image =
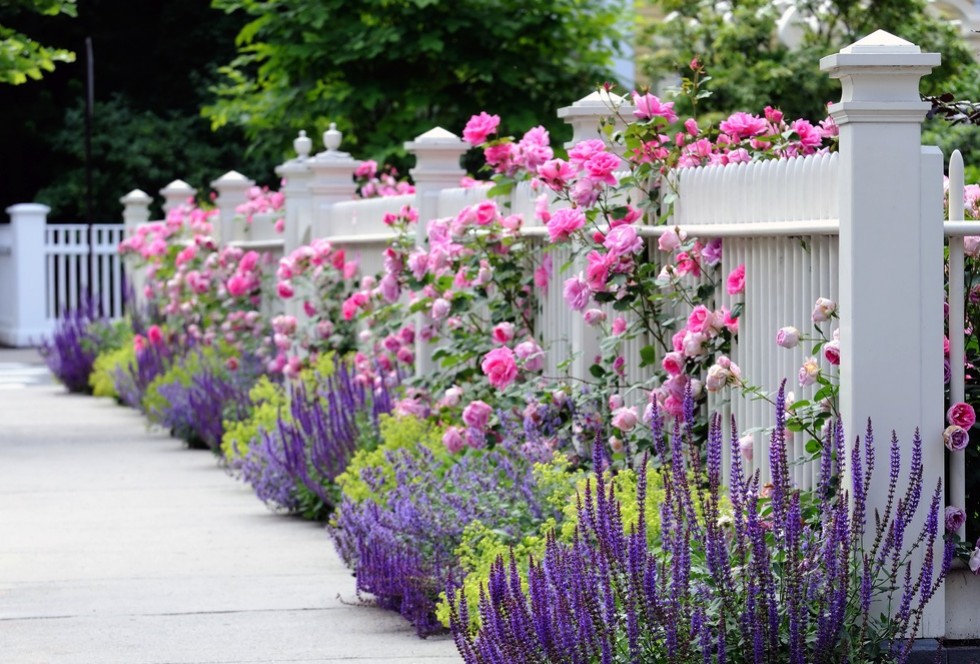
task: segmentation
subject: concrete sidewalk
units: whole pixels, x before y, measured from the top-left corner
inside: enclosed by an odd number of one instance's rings
[[[190,451],[163,433],[148,432],[140,415],[104,399],[68,395],[57,385],[34,385],[0,390],[0,664],[87,664],[311,662],[460,662],[449,637],[420,640],[399,616],[357,603],[351,574],[340,562],[323,527],[269,512],[246,487],[222,472],[211,453]]]

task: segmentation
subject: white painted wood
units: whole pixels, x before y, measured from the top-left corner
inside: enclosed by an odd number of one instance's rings
[[[965,269],[964,240],[962,236],[948,238],[949,251],[948,262],[948,298],[949,312],[948,319],[951,374],[950,387],[950,402],[955,403],[965,401],[965,332]],[[949,163],[948,217],[951,222],[962,222],[964,218],[964,163],[960,151],[956,149],[951,156]],[[949,484],[950,504],[966,510],[965,487],[965,453],[953,453],[949,455]],[[957,531],[960,538],[965,538],[965,525]],[[968,222],[975,226],[977,222]]]

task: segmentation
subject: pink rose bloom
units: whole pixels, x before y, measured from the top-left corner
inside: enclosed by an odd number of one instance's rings
[[[543,126],[537,126],[527,131],[518,143],[517,148],[518,157],[523,164],[525,168],[532,171],[553,157],[553,152],[550,146],[550,137],[548,132]]]
[[[620,158],[608,152],[603,151],[592,156],[584,165],[585,169],[592,180],[596,182],[601,182],[614,187],[618,182],[612,172],[622,164]]]
[[[840,344],[838,340],[833,340],[824,345],[823,350],[824,357],[831,365],[838,366],[840,363]]]
[[[435,320],[441,320],[447,316],[451,308],[451,304],[444,298],[436,298],[431,305],[431,317]]]
[[[951,451],[957,452],[962,451],[969,445],[969,433],[962,427],[955,425],[950,425],[943,432],[944,445]]]
[[[572,233],[582,228],[585,223],[585,215],[580,208],[564,208],[555,212],[547,223],[547,226],[551,243],[567,240]]]
[[[670,416],[679,417],[683,415],[683,400],[671,394],[664,399],[663,408]]]
[[[947,414],[947,419],[950,424],[958,426],[968,430],[973,426],[976,421],[976,415],[974,409],[971,405],[964,402],[959,402],[952,405]]]
[[[974,575],[980,575],[980,540],[978,540],[977,546],[973,551],[970,556],[968,564],[971,571]]]
[[[732,295],[744,293],[745,287],[745,264],[741,264],[730,273],[727,279],[727,292]]]
[[[459,452],[465,447],[466,442],[459,427],[454,426],[447,429],[443,436],[442,441],[448,451],[454,454]]]
[[[504,344],[508,343],[514,338],[515,330],[513,323],[507,322],[502,322],[495,326],[492,331],[492,337],[497,343]]]
[[[965,525],[966,517],[966,513],[961,508],[954,506],[946,506],[944,514],[944,518],[945,528],[947,532],[954,533],[956,532]]]
[[[577,311],[581,311],[585,309],[589,302],[591,296],[591,292],[588,285],[583,278],[580,276],[570,278],[565,281],[563,291],[564,298],[571,308]]]
[[[160,327],[156,325],[151,325],[147,331],[147,339],[151,345],[156,346],[161,345],[163,341],[163,335]]]
[[[344,320],[349,321],[355,317],[358,311],[359,307],[353,297],[349,297],[343,302],[341,312]]]
[[[502,347],[492,350],[484,356],[481,366],[483,372],[488,378],[491,385],[499,389],[506,388],[517,376],[518,372],[513,351],[507,347]]]
[[[226,282],[226,288],[229,294],[233,297],[238,297],[243,295],[248,291],[249,285],[249,280],[241,274],[235,274]]]
[[[584,168],[585,163],[594,155],[606,151],[606,145],[601,139],[589,139],[575,144],[568,152],[569,161],[573,167],[580,169]]]
[[[385,301],[389,303],[393,303],[397,301],[400,296],[400,286],[398,280],[393,275],[389,274],[383,277],[380,282],[379,291]]]
[[[739,328],[739,318],[734,317],[731,311],[724,307],[720,311],[722,318],[722,325],[729,330],[732,335],[737,335]]]
[[[583,315],[586,323],[591,326],[594,326],[606,320],[607,316],[605,312],[599,309],[590,309],[585,311]]]
[[[687,357],[697,357],[705,353],[704,344],[707,340],[707,336],[701,333],[688,330],[685,333],[683,341],[683,354]]]
[[[743,457],[748,461],[752,461],[754,452],[754,439],[752,434],[747,434],[747,435],[740,437],[738,441],[739,450]]]
[[[808,121],[804,119],[797,119],[790,125],[790,129],[799,136],[799,142],[806,148],[817,148],[822,142],[821,132]]]
[[[481,400],[477,400],[468,404],[463,411],[462,418],[465,424],[469,427],[481,430],[485,429],[489,421],[490,416],[493,408]]]
[[[489,135],[496,133],[501,118],[497,115],[489,115],[485,112],[482,112],[478,115],[472,116],[465,126],[463,133],[463,137],[466,142],[473,146],[477,146],[486,142]]]
[[[807,359],[801,367],[799,373],[799,384],[804,387],[815,384],[820,373],[820,369],[816,359],[812,357]]]
[[[627,322],[622,316],[615,318],[612,324],[612,333],[617,336],[622,335],[626,331],[627,327]]]
[[[667,228],[658,240],[658,248],[662,251],[669,252],[678,249],[686,238],[687,234],[679,228]]]
[[[396,354],[398,361],[404,364],[409,365],[413,364],[415,359],[414,354],[411,349],[406,346],[402,346],[404,347],[399,348]]]
[[[837,304],[832,300],[825,298],[817,298],[811,317],[813,322],[823,322],[831,319],[837,308]]]
[[[603,243],[604,247],[614,256],[621,256],[641,252],[644,246],[643,240],[638,237],[635,227],[628,225],[622,225],[614,228],[607,234]]]
[[[533,340],[529,340],[521,343],[515,347],[514,351],[518,359],[522,360],[525,369],[532,372],[541,371],[544,367],[544,353],[540,346]]]
[[[697,136],[700,132],[697,122],[693,119],[689,119],[684,122],[685,131],[691,136]]]
[[[281,234],[285,231],[285,219],[281,217],[277,219],[274,223],[274,229],[276,233]]]
[[[594,292],[602,292],[606,290],[606,283],[608,279],[610,266],[610,262],[615,260],[615,257],[610,254],[603,255],[593,249],[587,256],[586,279],[589,288]]]
[[[573,184],[569,192],[571,199],[579,206],[583,208],[588,208],[594,205],[598,199],[602,189],[602,184],[587,177],[582,177]]]
[[[707,334],[712,327],[713,314],[708,308],[703,305],[698,305],[690,312],[686,325],[686,329],[690,331]]]
[[[496,172],[506,172],[513,171],[518,166],[515,162],[518,156],[517,152],[517,148],[513,143],[505,142],[489,146],[484,149],[484,157],[489,165],[493,167]]]
[[[766,133],[767,128],[767,124],[766,120],[757,116],[742,112],[736,112],[730,116],[727,120],[721,122],[719,126],[720,130],[737,141],[747,138],[758,136]]]
[[[975,259],[980,253],[980,236],[966,236],[964,239],[964,254]]]
[[[547,186],[556,191],[560,191],[566,187],[569,181],[575,177],[576,171],[573,166],[566,161],[561,159],[552,159],[539,166],[537,172],[539,177]]]
[[[621,407],[613,411],[611,422],[612,426],[624,432],[631,431],[636,425],[638,421],[638,416],[635,407]]]
[[[290,281],[285,280],[279,282],[277,286],[277,292],[280,298],[287,299],[291,298],[294,294],[294,290]]]
[[[477,225],[484,226],[491,224],[496,219],[498,212],[496,204],[492,201],[482,201],[473,208],[475,215],[475,221]]]
[[[799,344],[801,333],[798,329],[792,326],[788,326],[780,329],[777,333],[776,338],[776,342],[779,347],[790,349],[795,347]]]
[[[666,354],[662,361],[662,366],[667,373],[672,376],[680,375],[683,371],[685,360],[682,353],[675,351]]]
[[[682,329],[675,333],[672,337],[671,342],[671,346],[674,351],[679,352],[683,351],[684,345],[684,338],[687,333],[687,329]]]
[[[677,255],[676,273],[680,276],[690,274],[697,278],[701,275],[700,265],[695,257],[687,252],[682,252]]]
[[[634,112],[634,116],[642,120],[649,120],[655,117],[662,117],[666,119],[668,123],[672,123],[677,120],[677,115],[673,108],[674,102],[663,102],[656,96],[648,93],[641,95],[634,91],[632,95],[635,108]]]

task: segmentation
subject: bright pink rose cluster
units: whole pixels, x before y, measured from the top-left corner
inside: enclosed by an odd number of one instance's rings
[[[256,214],[272,213],[281,211],[285,204],[285,194],[278,191],[272,191],[267,187],[252,186],[246,192],[246,202],[236,206],[235,211],[237,215],[243,216],[248,224],[252,223]],[[282,232],[282,218],[276,221],[278,232]]]

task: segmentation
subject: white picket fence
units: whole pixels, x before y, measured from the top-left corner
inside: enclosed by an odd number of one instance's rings
[[[89,230],[87,224],[46,224],[46,218],[49,210],[45,205],[23,204],[7,208],[12,223],[0,227],[0,282],[5,286],[0,298],[0,343],[15,346],[36,345],[53,330],[54,324],[66,308],[75,309],[88,300],[90,292],[97,310],[107,317],[113,319],[123,316],[125,295],[123,266],[117,250],[125,231],[123,224],[93,224],[92,229],[92,250],[90,255],[88,236]]]
[[[798,399],[813,395],[813,388],[799,388],[796,377],[810,345],[790,350],[775,347],[775,331],[788,324],[809,332],[811,311],[818,296],[839,302],[841,407],[849,444],[862,432],[869,416],[877,424],[879,469],[886,465],[889,433],[894,427],[903,445],[903,462],[907,468],[912,431],[918,427],[922,433],[925,487],[946,476],[943,442],[943,237],[951,237],[951,273],[962,254],[961,236],[974,233],[954,207],[944,228],[941,152],[921,145],[921,122],[928,108],[917,96],[918,80],[939,63],[939,55],[922,53],[917,46],[880,31],[821,61],[821,69],[842,80],[842,101],[830,107],[841,133],[838,154],[733,166],[682,170],[676,176],[678,199],[670,224],[704,240],[723,237],[722,277],[741,263],[746,266],[746,292],[735,299],[722,290],[716,296],[716,307],[744,300],[745,305],[732,355],[746,380],[773,395],[784,378]],[[420,212],[420,240],[427,220],[451,215],[486,196],[486,189],[461,189],[459,159],[467,147],[454,135],[437,127],[405,145],[416,158],[415,195],[355,202],[352,175],[359,162],[340,150],[340,135],[332,129],[325,136],[325,150],[313,156],[305,135],[295,142],[298,156],[276,170],[286,181],[286,231],[280,251],[288,251],[316,237],[325,237],[360,257],[364,273],[380,270],[381,252],[392,234],[381,218],[410,204]],[[578,266],[559,272],[572,255],[566,247],[552,254],[554,270],[549,290],[543,294],[536,332],[548,351],[546,374],[559,376],[558,363],[575,354],[568,371],[574,378],[585,378],[599,343],[595,333],[562,299],[561,284]],[[980,637],[980,618],[969,607],[969,573],[957,572],[935,598],[921,625],[922,636]],[[732,393],[711,398],[710,405],[732,410],[742,431],[772,426],[772,405]],[[609,114],[603,99],[595,93],[558,112],[574,128],[573,142],[596,137],[599,120]],[[229,211],[244,200],[243,177],[234,172],[215,182],[224,237],[239,241]],[[510,210],[524,214],[526,235],[531,241],[546,242],[546,231],[533,220],[535,192],[523,184],[510,193]],[[768,480],[768,435],[756,434],[751,468]],[[950,504],[962,504],[964,467],[955,460],[949,468]],[[653,244],[664,227],[651,225],[640,228],[652,260],[664,260]],[[797,486],[812,487],[815,471],[811,464],[797,463],[792,467]],[[950,292],[951,319],[962,320],[962,283]],[[803,435],[791,438],[790,455],[796,461],[805,457]],[[882,469],[873,480],[872,502],[882,496],[887,472]],[[423,347],[417,351],[417,372],[431,371],[430,356]],[[629,361],[638,363],[639,339],[623,350]],[[650,371],[628,366],[630,380],[645,380]],[[962,393],[962,366],[953,379],[953,398]],[[126,211],[127,224],[141,217],[138,205]],[[952,357],[962,356],[962,348],[953,346]],[[951,338],[963,337],[951,324]]]

